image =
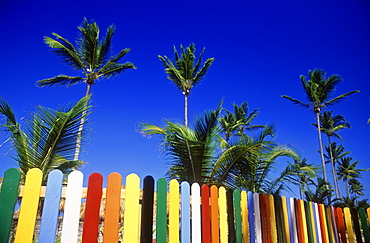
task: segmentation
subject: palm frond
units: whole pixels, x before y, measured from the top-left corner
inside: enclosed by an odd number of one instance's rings
[[[25,173],[32,168],[40,168],[43,172],[45,179],[47,174],[53,169],[58,168],[63,169],[63,171],[70,170],[76,167],[70,167],[80,165],[84,163],[81,161],[72,161],[76,144],[76,137],[84,135],[79,133],[79,128],[86,124],[81,124],[82,120],[86,122],[86,117],[89,113],[90,106],[88,106],[89,96],[83,98],[66,112],[62,111],[57,111],[47,108],[39,106],[33,115],[33,119],[27,123],[28,126],[22,131],[17,123],[13,124],[9,122],[3,126],[7,127],[11,133],[10,137],[14,148],[14,153],[12,156],[18,163],[22,171]],[[4,110],[0,108],[1,113]],[[2,114],[8,114],[7,111]],[[0,107],[6,108],[5,105]]]
[[[82,82],[87,79],[80,77],[73,77],[65,75],[57,75],[57,76],[50,78],[37,81],[36,83],[38,87],[52,86],[55,85],[61,86],[65,85],[68,87],[72,85],[77,84]]]
[[[129,69],[136,69],[136,68],[132,63],[128,62],[121,64],[123,63],[118,63],[110,61],[108,61],[105,66],[100,69],[98,77],[109,78],[116,76],[120,74]]]
[[[44,37],[44,41],[51,49],[52,47],[52,51],[62,58],[63,62],[70,66],[76,70],[84,70],[85,66],[85,65],[78,52],[74,46],[66,39],[59,35],[55,33],[51,33],[56,37],[56,41],[52,38],[48,37]]]
[[[359,90],[353,90],[355,91],[348,92],[342,95],[336,97],[326,102],[325,101],[325,106],[328,106],[339,102],[348,96],[352,94],[360,92]]]
[[[308,104],[304,103],[301,101],[297,99],[295,99],[291,97],[286,95],[282,95],[281,97],[285,98],[291,101],[295,104],[301,107],[305,108],[309,108],[311,106]]]

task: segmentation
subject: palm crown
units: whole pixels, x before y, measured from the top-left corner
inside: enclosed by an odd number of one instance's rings
[[[59,56],[64,60],[62,61],[76,70],[80,70],[85,77],[69,76],[61,74],[54,77],[37,81],[37,85],[40,87],[56,85],[65,85],[69,86],[83,82],[88,84],[86,95],[90,93],[90,87],[98,78],[109,78],[118,75],[126,70],[136,68],[131,62],[122,63],[118,62],[131,50],[127,48],[121,50],[116,56],[111,56],[111,44],[115,29],[114,24],[108,27],[105,37],[101,40],[99,40],[100,31],[98,26],[95,22],[89,23],[85,17],[81,26],[79,26],[80,36],[77,40],[77,48],[70,41],[55,33],[53,33],[54,39],[50,37],[44,37],[45,43]]]
[[[323,107],[327,107],[327,106],[338,102],[351,94],[359,92],[358,90],[353,91],[343,94],[331,99],[331,95],[335,90],[336,86],[342,81],[341,77],[337,75],[333,75],[328,78],[325,77],[325,71],[318,69],[312,70],[314,71],[309,70],[308,73],[309,80],[307,81],[306,77],[303,75],[300,76],[301,83],[309,103],[305,103],[299,100],[293,98],[286,95],[281,96],[290,100],[294,103],[300,106],[308,108],[312,108],[315,113],[319,113]]]
[[[178,52],[175,46],[174,49],[175,58],[173,62],[166,56],[158,56],[162,62],[165,68],[165,71],[169,80],[173,81],[178,88],[183,92],[185,100],[184,109],[185,126],[189,125],[188,124],[188,97],[193,87],[201,82],[209,68],[212,64],[215,58],[209,58],[202,64],[203,54],[205,50],[204,47],[197,60],[195,56],[196,49],[194,44],[190,44],[190,47],[185,48],[180,44],[181,54],[178,53]]]

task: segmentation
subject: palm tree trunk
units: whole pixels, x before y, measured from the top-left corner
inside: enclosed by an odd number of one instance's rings
[[[338,179],[335,169],[335,165],[334,160],[332,153],[332,149],[330,136],[328,136],[329,155],[330,157],[332,167],[332,171],[334,186],[335,188],[336,198],[340,198],[341,197],[340,192],[339,186]]]
[[[318,135],[320,150],[321,161],[322,163],[323,174],[325,182],[328,182],[326,170],[324,157],[323,150],[322,137],[321,133],[320,124],[319,112],[315,112],[316,114],[317,125]],[[328,190],[328,185],[326,185],[326,186]]]
[[[78,161],[79,160],[79,156],[81,149],[82,132],[84,125],[85,121],[85,117],[87,112],[86,110],[82,113],[82,117],[78,131],[76,143],[76,148],[74,156],[74,161]],[[90,95],[91,86],[88,82],[86,91],[85,96],[86,97]],[[86,105],[87,107],[87,102]]]
[[[348,181],[346,178],[345,183],[347,194],[348,200],[350,198],[350,194],[349,189]]]
[[[184,93],[184,124],[187,128],[188,124],[188,98],[189,94],[188,93]]]

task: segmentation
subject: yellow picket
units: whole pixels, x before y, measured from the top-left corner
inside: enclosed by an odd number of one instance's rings
[[[126,197],[125,201],[124,224],[124,242],[137,243],[139,242],[139,210],[140,188],[140,178],[135,174],[131,174],[126,177]]]
[[[219,190],[219,207],[220,227],[220,243],[227,243],[228,241],[228,233],[227,214],[227,209],[226,194],[226,190],[224,187],[220,187]]]
[[[242,218],[242,222],[243,228],[242,226],[243,233],[243,238],[244,242],[249,242],[249,233],[248,216],[248,210],[247,199],[247,195],[246,191],[242,191],[241,194],[241,198]]]
[[[277,230],[276,219],[275,212],[274,199],[273,195],[269,195],[269,199],[270,203],[269,202],[270,207],[270,211],[271,225],[272,243],[276,243],[278,242],[277,237]]]
[[[348,207],[347,207],[343,209],[345,221],[347,232],[348,242],[351,243],[355,243],[355,236],[353,230],[351,216],[350,211]]]
[[[30,243],[32,242],[38,207],[42,178],[42,174],[41,170],[37,168],[32,168],[27,173],[22,201],[16,234],[14,243]]]
[[[180,211],[179,213],[180,207],[179,188],[179,184],[177,180],[174,179],[170,181],[169,198],[170,196],[169,209],[169,243],[178,243],[180,242],[179,235],[179,225]]]
[[[289,221],[288,216],[287,201],[285,196],[283,196],[281,197],[282,201],[282,204],[284,220],[284,229],[286,237],[286,239],[287,243],[289,243],[291,242],[290,238]]]

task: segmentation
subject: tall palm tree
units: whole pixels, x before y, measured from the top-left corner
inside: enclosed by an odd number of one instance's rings
[[[305,103],[299,100],[286,95],[281,96],[291,101],[295,104],[302,107],[312,109],[316,116],[317,127],[319,144],[319,148],[321,159],[324,179],[327,183],[327,175],[325,167],[325,163],[323,151],[322,139],[320,125],[320,118],[319,116],[322,109],[328,106],[336,103],[348,96],[359,91],[355,90],[338,96],[334,98],[331,97],[336,87],[342,80],[338,75],[333,75],[327,78],[325,76],[325,71],[318,69],[312,70],[314,71],[308,70],[308,81],[304,75],[300,76],[302,86],[307,97],[308,103]]]
[[[224,134],[226,142],[229,142],[230,137],[235,134],[240,135],[245,131],[255,130],[256,129],[265,127],[260,125],[252,125],[252,121],[257,117],[258,113],[258,109],[254,109],[250,114],[249,109],[247,102],[243,102],[240,106],[234,103],[232,104],[234,108],[234,112],[231,112],[225,109],[223,109],[225,113],[219,119],[221,131]]]
[[[62,61],[73,68],[73,69],[81,71],[82,76],[70,76],[62,74],[54,77],[37,81],[37,85],[41,87],[57,85],[62,86],[64,85],[69,86],[81,83],[86,83],[86,97],[90,94],[92,85],[96,83],[97,80],[101,79],[110,78],[116,76],[129,69],[135,69],[136,67],[130,62],[121,63],[120,60],[131,50],[127,48],[120,51],[117,55],[113,56],[111,52],[112,46],[112,40],[115,30],[114,24],[108,27],[105,37],[100,40],[100,31],[98,25],[94,22],[89,23],[85,17],[82,24],[82,25],[78,27],[81,36],[76,40],[77,46],[75,46],[65,38],[55,33],[53,33],[54,38],[48,37],[44,37],[45,42],[52,50],[54,52],[64,60]],[[80,148],[81,140],[79,135],[76,145],[76,149],[74,159],[77,161],[80,153]],[[80,123],[83,124],[83,119]]]
[[[324,111],[324,113],[319,115],[320,119],[320,127],[321,131],[327,135],[328,141],[329,156],[332,167],[332,172],[334,185],[336,196],[338,199],[340,197],[338,189],[338,180],[337,175],[335,171],[335,166],[331,144],[331,137],[335,137],[343,141],[342,137],[337,133],[339,131],[345,128],[350,128],[350,123],[346,121],[346,119],[341,115],[337,115],[333,116],[333,111]],[[315,123],[312,124],[316,127],[319,126]]]
[[[5,124],[1,125],[9,134],[9,138],[13,146],[13,151],[12,156],[18,164],[22,172],[26,174],[29,169],[34,168],[39,168],[43,173],[43,180],[46,181],[46,177],[52,169],[59,169],[65,174],[81,166],[85,162],[73,160],[73,156],[76,143],[77,132],[83,119],[86,123],[85,119],[89,112],[90,106],[86,105],[89,100],[89,96],[83,98],[75,105],[68,109],[62,109],[57,111],[47,108],[39,106],[37,112],[33,113],[32,119],[27,122],[25,128],[22,128],[22,125],[18,123],[13,111],[6,101],[0,97],[0,112],[6,119]]]
[[[184,122],[185,126],[188,126],[188,98],[192,88],[198,84],[203,80],[205,75],[212,64],[215,58],[209,58],[202,64],[202,60],[205,49],[204,47],[197,60],[196,61],[195,53],[196,51],[195,44],[191,43],[189,47],[184,47],[180,44],[181,55],[174,45],[174,50],[175,58],[173,61],[166,56],[162,56],[158,55],[159,59],[163,63],[168,79],[172,81],[182,92],[184,95]]]
[[[331,162],[334,166],[334,168],[339,163],[340,159],[344,157],[351,152],[349,151],[345,151],[345,148],[341,145],[337,145],[337,143],[335,142],[333,142],[328,145],[329,146],[324,146],[326,151],[325,158],[328,159],[327,163]],[[336,188],[338,193],[337,198],[341,198],[342,196],[340,186],[338,182],[338,176],[336,170],[334,172],[334,176],[335,174],[337,181],[337,185],[336,183],[337,188]]]
[[[363,178],[362,177],[361,172],[363,172],[368,170],[370,169],[358,169],[357,166],[359,162],[360,161],[356,161],[352,162],[353,157],[343,157],[345,158],[341,158],[341,160],[337,168],[338,178],[343,180],[345,184],[346,187],[347,197],[350,198],[350,194],[349,181],[353,179]]]

